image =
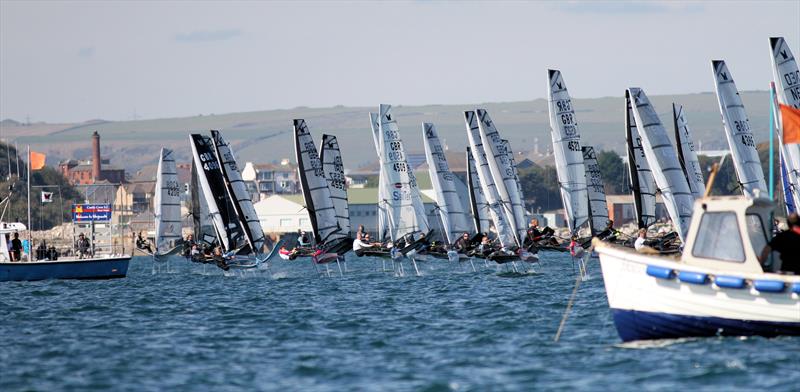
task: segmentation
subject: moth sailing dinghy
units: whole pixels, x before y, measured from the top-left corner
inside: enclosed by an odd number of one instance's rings
[[[308,213],[312,228],[314,242],[312,249],[311,257],[314,264],[326,264],[326,274],[330,275],[326,263],[337,262],[341,274],[340,256],[352,249],[352,239],[349,235],[349,217],[345,223],[337,215],[337,210],[321,159],[305,121],[301,119],[296,119],[293,124],[294,132],[295,149],[299,175],[306,209]],[[347,226],[342,228],[340,222]],[[341,199],[342,195],[337,194]]]
[[[160,152],[158,168],[157,167],[154,201],[155,231],[154,241],[155,249],[151,249],[154,261],[164,261],[170,256],[178,253],[182,250],[183,242],[181,231],[181,222],[180,187],[178,182],[176,165],[173,150],[162,148]]]
[[[250,269],[260,267],[271,255],[264,253],[266,239],[249,195],[237,166],[232,150],[219,131],[211,130],[211,137],[198,134],[189,135],[193,158],[193,173],[198,177],[192,181],[199,189],[191,189],[205,204],[207,216],[196,216],[195,235],[199,245],[205,249],[199,254],[193,255],[192,261],[212,263],[225,270],[232,268],[239,269]],[[211,221],[209,226],[204,223],[205,218]],[[201,207],[192,207],[201,212]],[[212,233],[206,230],[210,226]]]

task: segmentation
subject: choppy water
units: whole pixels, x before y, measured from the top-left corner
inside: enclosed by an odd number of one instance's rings
[[[620,344],[610,316],[597,261],[590,264],[591,280],[582,283],[573,310],[559,343],[552,341],[575,281],[569,256],[547,253],[537,274],[518,275],[503,273],[476,263],[479,272],[457,269],[443,260],[421,265],[424,276],[399,278],[375,268],[381,264],[375,259],[350,257],[345,277],[318,278],[310,262],[276,262],[274,277],[225,277],[209,266],[205,276],[201,267],[176,259],[171,263],[176,272],[153,274],[149,258],[134,258],[127,279],[104,281],[59,281],[0,283],[0,390],[245,390],[300,390],[305,391],[384,390],[461,391],[510,390],[674,390],[688,388],[726,390],[761,388],[800,389],[800,338],[712,338],[642,344]]]

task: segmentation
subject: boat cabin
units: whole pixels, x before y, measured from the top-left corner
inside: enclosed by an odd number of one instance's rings
[[[713,196],[696,200],[693,215],[681,261],[686,264],[706,268],[749,273],[763,273],[764,271],[758,260],[758,256],[768,241],[769,236],[771,213],[775,205],[770,199],[756,197],[752,199],[739,196]]]
[[[21,233],[27,230],[26,226],[22,223],[18,222],[0,222],[0,262],[6,262],[11,261],[9,251],[8,244],[12,237],[14,233]]]

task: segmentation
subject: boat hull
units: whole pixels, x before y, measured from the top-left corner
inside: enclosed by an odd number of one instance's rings
[[[9,281],[31,281],[53,279],[109,279],[126,277],[131,257],[127,256],[96,259],[89,259],[25,262],[6,262],[0,263],[0,282]]]
[[[800,335],[800,278],[769,273],[753,274],[706,269],[688,265],[667,257],[646,255],[612,246],[605,245],[595,248],[599,254],[608,301],[619,336],[623,341],[712,336],[756,336]],[[772,282],[782,287],[779,291],[761,290],[756,286],[756,282]],[[732,281],[740,283],[732,287],[724,282]]]
[[[690,316],[686,315],[618,309],[611,309],[615,325],[622,340],[627,341],[661,339],[671,339],[687,337],[736,336],[756,336],[773,337],[785,335],[800,335],[800,323],[753,320],[743,320],[715,317]]]

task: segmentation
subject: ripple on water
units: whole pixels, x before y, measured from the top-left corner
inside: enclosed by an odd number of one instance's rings
[[[598,389],[608,385],[620,390],[737,389],[755,385],[765,388],[790,389],[800,382],[797,361],[799,338],[719,338],[620,343],[611,319],[597,262],[589,265],[593,278],[583,283],[559,343],[552,341],[575,281],[568,256],[546,253],[536,273],[515,273],[503,268],[475,263],[476,269],[437,261],[420,264],[424,276],[399,278],[380,270],[380,260],[351,258],[345,277],[319,278],[308,262],[276,263],[271,272],[245,278],[223,276],[215,269],[173,260],[170,273],[153,273],[150,259],[134,258],[127,279],[96,282],[64,281],[0,284],[0,361],[3,365],[0,390],[82,390],[105,389],[138,391],[181,390],[406,390],[445,391]]]

